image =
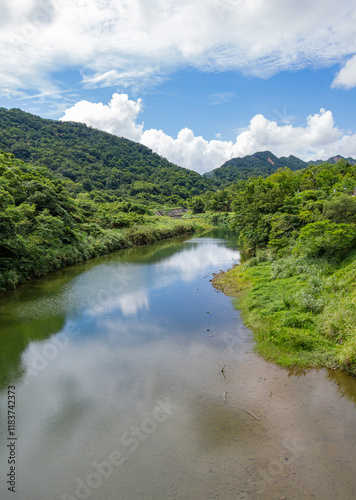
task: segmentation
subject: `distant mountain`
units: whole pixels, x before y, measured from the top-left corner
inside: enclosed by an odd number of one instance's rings
[[[13,153],[16,158],[37,166],[45,166],[53,171],[56,176],[67,181],[67,189],[73,192],[98,191],[103,201],[111,196],[122,198],[133,197],[138,200],[178,204],[183,200],[202,193],[212,187],[212,182],[196,172],[175,165],[141,144],[97,130],[80,123],[55,121],[41,118],[18,109],[10,109],[0,108],[0,150],[9,153]]]
[[[288,157],[283,157],[279,158],[269,151],[255,153],[241,158],[234,158],[226,162],[220,167],[204,174],[205,177],[213,180],[217,187],[223,187],[229,184],[237,181],[241,179],[247,179],[251,177],[266,177],[270,175],[280,168],[287,167],[291,170],[298,170],[309,166],[306,162],[292,155]]]
[[[351,164],[354,165],[356,165],[356,159],[352,158],[353,157],[344,158],[344,157],[340,155],[336,155],[336,156],[331,157],[327,160],[322,160],[310,161],[309,160],[308,165],[316,165],[316,166],[326,162],[326,163],[335,164],[339,161],[341,160],[345,160]]]
[[[194,171],[175,165],[143,145],[130,140],[97,130],[80,123],[44,119],[21,110],[0,108],[0,150],[9,153],[13,153],[16,158],[37,166],[46,166],[59,178],[65,180],[67,189],[73,193],[98,191],[97,198],[103,201],[115,198],[134,198],[138,201],[176,204],[207,191],[222,188],[241,179],[260,176],[267,177],[283,166],[295,170],[306,168],[309,164],[319,165],[323,160],[308,163],[292,155],[279,158],[269,151],[260,152],[241,158],[234,158],[226,162],[222,166],[202,175]],[[333,164],[344,157],[337,155],[326,161]],[[356,159],[346,158],[351,164],[356,164]]]
[[[222,166],[204,174],[204,176],[213,181],[216,188],[222,188],[241,179],[245,180],[251,177],[267,177],[272,174],[280,168],[287,167],[291,170],[299,170],[307,167],[310,165],[319,165],[323,163],[327,163],[334,164],[343,159],[356,166],[356,160],[350,157],[346,158],[340,155],[332,157],[325,161],[321,160],[306,162],[292,155],[279,158],[269,151],[255,153],[241,158],[234,158],[225,162]]]

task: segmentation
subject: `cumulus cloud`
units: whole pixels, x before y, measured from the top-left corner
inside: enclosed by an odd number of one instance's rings
[[[264,77],[286,69],[297,69],[309,66],[324,66],[343,62],[356,53],[356,43],[354,27],[356,23],[356,10],[351,0],[340,0],[336,2],[297,0],[197,0],[191,3],[186,0],[92,0],[88,3],[80,0],[2,0],[0,47],[2,58],[0,88],[48,90],[48,85],[56,85],[51,73],[64,68],[78,68],[84,75],[84,85],[136,84],[164,76],[183,66],[207,70],[235,70]],[[355,85],[353,59],[338,74],[336,82],[345,86]]]
[[[140,141],[142,136],[143,124],[136,124],[137,117],[142,107],[142,99],[135,101],[129,99],[127,94],[119,94],[115,93],[112,97],[111,101],[106,105],[101,103],[94,103],[84,100],[78,102],[73,106],[67,110],[61,119],[64,121],[72,121],[84,123],[100,130],[136,141]]]
[[[127,94],[114,94],[108,105],[83,101],[79,102],[65,112],[62,120],[78,121],[102,130],[140,142],[176,164],[203,173],[218,167],[231,158],[252,154],[258,151],[269,150],[278,156],[288,156],[292,154],[306,160],[326,159],[332,155],[339,154],[356,157],[356,134],[346,134],[335,125],[331,110],[320,109],[319,113],[307,116],[305,126],[294,126],[290,124],[279,125],[260,114],[254,116],[244,131],[238,134],[234,141],[225,141],[219,138],[209,141],[200,136],[195,136],[193,130],[186,128],[182,129],[175,139],[161,130],[153,129],[144,130],[144,123],[135,123],[142,108],[141,98],[136,101],[128,99]]]
[[[231,141],[214,140],[208,141],[200,136],[195,136],[192,130],[185,128],[180,131],[175,139],[165,133],[161,130],[151,129],[144,132],[141,139],[142,143],[161,155],[173,162],[179,165],[202,173],[210,170],[220,165],[232,157],[231,152],[233,144]]]
[[[332,87],[339,87],[348,89],[352,88],[356,86],[356,56],[353,56],[345,65],[336,76],[333,82]]]

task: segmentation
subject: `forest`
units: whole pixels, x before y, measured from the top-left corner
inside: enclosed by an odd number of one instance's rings
[[[240,180],[246,180],[252,177],[267,177],[276,171],[280,168],[288,167],[291,171],[307,168],[308,163],[292,155],[288,157],[283,157],[279,158],[269,151],[258,152],[241,158],[232,158],[219,167],[203,175],[214,182],[219,188],[223,188]]]
[[[229,224],[238,233],[238,246],[244,259],[241,264],[215,280],[215,286],[237,297],[245,322],[254,331],[258,352],[284,366],[326,366],[356,373],[356,171],[356,165],[342,158],[337,162],[305,165],[296,157],[278,158],[269,152],[255,153],[243,164],[237,159],[209,176],[178,167],[141,145],[76,123],[64,123],[43,119],[18,110],[0,110],[0,291],[12,290],[21,284],[72,264],[130,246],[152,243],[160,239],[209,227],[213,222]],[[167,210],[173,207],[185,207],[191,210],[180,220],[154,215],[157,210]],[[279,165],[289,162],[290,168]]]
[[[192,232],[203,225],[196,222],[177,220],[155,216],[147,205],[130,201],[99,201],[92,198],[91,193],[81,191],[75,195],[67,189],[67,184],[44,166],[34,166],[17,159],[10,153],[0,152],[0,291],[12,290],[19,284],[44,275],[72,264],[134,245],[148,244],[164,238]]]
[[[244,257],[243,263],[215,280],[215,286],[238,298],[237,302],[246,323],[254,331],[258,352],[284,366],[324,366],[343,369],[356,375],[356,195],[356,167],[343,159],[333,165],[325,163],[294,172],[282,168],[267,178],[250,179],[242,183],[232,203],[233,215],[232,226],[239,232],[239,245]]]
[[[213,182],[193,171],[175,165],[144,146],[130,140],[97,130],[80,123],[66,122],[44,119],[17,109],[7,110],[0,107],[0,150],[12,154],[17,158],[36,166],[46,167],[65,183],[66,190],[74,195],[81,192],[88,193],[99,201],[111,201],[134,196],[136,201],[147,203],[152,202],[178,204],[213,187]]]
[[[17,285],[80,261],[108,253],[132,245],[151,243],[159,239],[192,231],[209,226],[211,217],[204,221],[175,220],[167,217],[157,217],[154,212],[175,207],[189,207],[194,214],[210,210],[222,212],[230,210],[234,187],[218,191],[213,182],[193,171],[176,166],[140,144],[80,124],[47,120],[16,109],[7,110],[0,108],[0,291],[14,289]]]

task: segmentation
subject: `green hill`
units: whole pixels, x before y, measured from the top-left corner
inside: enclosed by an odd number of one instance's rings
[[[310,161],[309,160],[308,165],[320,165],[324,163],[335,164],[339,161],[341,160],[345,160],[346,161],[352,165],[356,165],[356,161],[355,159],[351,157],[345,158],[343,156],[339,155],[334,155],[336,156],[331,157],[327,160],[326,161],[322,160]]]
[[[292,155],[288,157],[283,157],[279,158],[269,151],[255,153],[241,158],[234,158],[228,161],[218,168],[204,174],[205,177],[214,181],[215,185],[220,188],[224,187],[239,180],[245,180],[251,177],[267,177],[272,174],[280,168],[287,167],[291,170],[298,170],[307,167],[307,163]]]
[[[292,155],[279,158],[269,151],[255,153],[244,157],[234,158],[226,162],[221,166],[203,175],[208,179],[211,179],[214,183],[216,188],[223,188],[240,180],[245,180],[254,177],[267,177],[275,172],[280,168],[288,167],[292,171],[300,170],[312,165],[320,165],[325,163],[334,164],[343,159],[352,165],[356,165],[356,160],[350,157],[346,158],[340,155],[336,155],[326,160],[319,160],[306,162]]]
[[[64,180],[68,190],[73,193],[98,191],[97,198],[107,202],[113,199],[134,197],[136,201],[178,204],[190,197],[201,194],[211,187],[211,182],[197,173],[173,164],[141,144],[97,130],[79,123],[55,121],[41,118],[17,109],[8,110],[0,107],[0,150],[14,154],[15,157],[33,165],[45,166],[54,172],[55,176]]]
[[[90,193],[79,193],[73,198],[62,180],[58,179],[49,169],[25,163],[9,153],[3,153],[0,149],[0,292],[14,288],[19,284],[44,275],[72,264],[111,252],[118,249],[150,243],[173,236],[193,232],[198,226],[195,222],[178,220],[151,215],[149,211],[144,205],[126,201],[99,202],[90,198]]]

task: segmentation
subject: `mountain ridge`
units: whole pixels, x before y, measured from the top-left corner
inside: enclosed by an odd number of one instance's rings
[[[176,165],[139,143],[89,127],[81,123],[45,119],[18,109],[0,108],[0,149],[6,153],[12,153],[16,158],[36,166],[46,166],[58,177],[66,182],[67,188],[75,193],[97,191],[104,197],[128,198],[133,197],[139,201],[178,204],[187,199],[201,194],[213,186],[211,182],[196,172]]]
[[[341,155],[340,155],[336,154],[338,155],[333,156],[326,160],[319,160],[306,162],[309,164],[307,165],[315,165],[317,166],[323,163],[327,163],[334,164],[341,160],[345,160],[346,161],[353,165],[356,165],[356,159],[349,157],[346,158]]]
[[[267,177],[280,168],[287,167],[292,170],[298,170],[313,165],[319,165],[326,162],[332,164],[342,159],[354,165],[356,160],[338,155],[331,157],[327,161],[319,160],[306,162],[293,155],[278,157],[270,151],[262,151],[242,157],[232,158],[219,167],[203,174],[174,164],[142,144],[90,127],[82,123],[46,119],[15,108],[9,110],[0,107],[0,149],[7,153],[13,153],[16,158],[37,166],[42,165],[48,167],[58,177],[66,181],[69,190],[80,192],[99,191],[103,197],[135,197],[142,201],[178,204],[194,196],[252,177]]]
[[[312,165],[319,165],[323,163],[327,163],[334,164],[343,159],[354,165],[356,164],[356,160],[350,157],[346,158],[340,155],[336,155],[324,161],[320,160],[307,162],[293,155],[278,157],[268,150],[241,157],[232,158],[219,167],[202,175],[213,180],[217,186],[224,187],[239,180],[245,180],[251,177],[267,177],[280,168],[286,167],[293,171],[302,169]]]

